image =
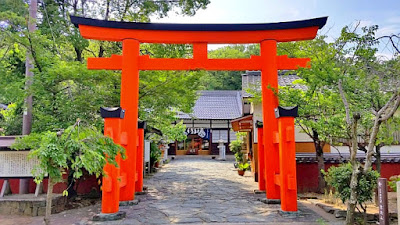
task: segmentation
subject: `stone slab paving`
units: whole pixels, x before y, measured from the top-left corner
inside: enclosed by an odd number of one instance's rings
[[[148,188],[148,194],[136,197],[140,201],[138,205],[120,207],[127,213],[125,219],[111,222],[94,222],[89,219],[101,209],[99,205],[69,211],[58,214],[52,216],[52,220],[56,225],[69,224],[117,224],[121,225],[130,224],[202,224],[206,223],[225,224],[321,224],[332,224],[323,219],[316,213],[301,203],[299,205],[299,215],[281,215],[280,210],[280,205],[267,205],[257,200],[266,196],[263,194],[254,194],[257,185],[249,172],[243,177],[239,176],[233,166],[233,161],[221,161],[213,160],[209,157],[177,157],[155,174],[145,180],[145,184]],[[31,218],[24,224],[40,224],[42,218]],[[14,224],[6,222],[8,217],[0,217],[0,224]],[[17,223],[22,224],[22,220]]]

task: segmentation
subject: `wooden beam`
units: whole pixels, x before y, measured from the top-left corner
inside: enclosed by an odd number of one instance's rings
[[[139,70],[216,70],[233,71],[256,70],[261,70],[261,56],[251,56],[251,58],[245,59],[207,59],[207,44],[194,44],[194,58],[190,59],[174,58],[151,58],[147,55],[141,56],[139,58]],[[121,70],[123,58],[119,55],[113,55],[109,58],[88,58],[88,69]],[[294,70],[300,67],[308,67],[309,58],[289,58],[285,55],[281,56],[277,56],[277,67],[281,70]]]

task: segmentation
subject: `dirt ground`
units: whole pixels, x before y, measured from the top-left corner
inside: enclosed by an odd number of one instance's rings
[[[346,210],[346,204],[344,203],[339,199],[334,196],[334,194],[328,194],[328,195],[312,193],[308,193],[304,194],[300,194],[301,198],[316,198],[315,201],[329,205],[338,209]],[[388,192],[388,205],[389,213],[397,213],[397,199],[396,192]],[[367,203],[367,213],[374,214],[379,212],[379,209],[377,205],[372,201],[371,201]]]

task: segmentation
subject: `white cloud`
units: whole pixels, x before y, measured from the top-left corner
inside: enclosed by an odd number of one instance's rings
[[[400,26],[398,25],[387,25],[389,26],[384,26],[379,28],[376,34],[376,37],[384,36],[387,35],[396,34],[400,33]]]

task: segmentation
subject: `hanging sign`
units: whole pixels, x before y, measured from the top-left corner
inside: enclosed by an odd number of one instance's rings
[[[197,134],[199,136],[204,139],[209,139],[210,133],[210,129],[200,128],[187,128],[185,132],[185,134],[186,136],[192,134]]]

